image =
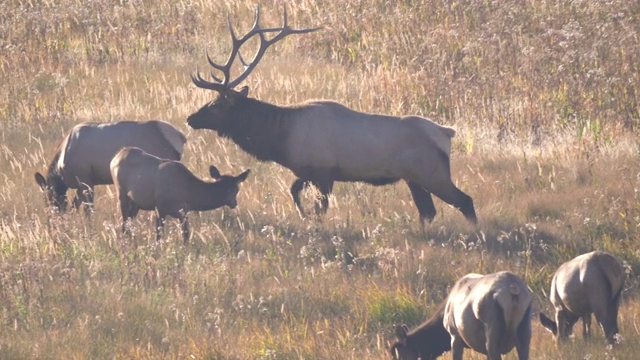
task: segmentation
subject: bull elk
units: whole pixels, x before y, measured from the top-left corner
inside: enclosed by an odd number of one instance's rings
[[[600,251],[595,251],[578,256],[573,259],[562,264],[553,275],[549,297],[555,310],[555,321],[550,319],[541,312],[539,316],[543,326],[552,332],[558,344],[566,340],[571,333],[574,325],[581,317],[583,326],[583,339],[588,340],[591,334],[590,326],[592,313],[595,314],[596,319],[603,329],[607,342],[611,344],[615,344],[615,336],[618,332],[618,324],[617,319],[625,278],[625,271],[623,266],[615,257],[608,253]]]
[[[183,152],[186,139],[182,133],[167,122],[155,120],[142,122],[124,121],[109,123],[93,123],[89,122],[78,124],[67,134],[59,145],[50,163],[46,176],[36,172],[35,177],[36,182],[45,193],[49,204],[62,212],[67,209],[67,198],[66,194],[68,189],[77,189],[73,202],[75,209],[85,203],[85,210],[89,213],[93,206],[94,198],[94,186],[113,183],[110,171],[110,162],[117,151],[126,146],[136,146],[151,154],[164,158],[175,160],[180,160]]]
[[[292,29],[287,23],[286,7],[282,28],[262,28],[259,23],[261,10],[257,7],[253,27],[243,37],[237,37],[228,14],[227,20],[232,42],[232,50],[225,64],[218,64],[207,55],[207,59],[212,68],[220,72],[222,77],[211,74],[212,81],[204,80],[199,71],[191,75],[192,81],[197,87],[218,92],[217,98],[189,116],[187,122],[192,128],[214,130],[222,137],[231,139],[245,151],[261,161],[273,161],[291,170],[297,178],[289,190],[299,212],[304,216],[299,194],[309,183],[318,188],[320,193],[316,206],[316,213],[325,213],[328,207],[328,198],[336,181],[349,182],[362,182],[379,186],[404,180],[409,188],[422,221],[431,221],[437,215],[431,194],[458,208],[471,223],[478,223],[472,199],[453,184],[450,173],[451,138],[455,135],[455,131],[418,116],[399,117],[358,112],[332,101],[312,101],[292,106],[279,106],[248,97],[248,87],[234,90],[254,69],[269,46],[289,35],[314,32],[320,28]],[[246,62],[240,52],[241,46],[255,35],[259,37],[260,45],[252,61]],[[232,81],[230,71],[237,56],[245,70]],[[268,39],[267,33],[277,33]]]
[[[127,231],[127,221],[135,217],[140,210],[156,210],[156,238],[160,239],[166,215],[179,219],[182,229],[183,240],[186,245],[189,238],[189,230],[187,213],[191,211],[203,211],[216,209],[225,205],[234,209],[237,205],[236,199],[240,184],[248,177],[249,169],[237,176],[221,175],[215,166],[210,166],[210,175],[218,181],[210,182],[199,179],[182,163],[178,161],[163,159],[147,153],[138,148],[126,147],[119,151],[111,161],[110,166],[123,219],[122,229],[123,233]]]

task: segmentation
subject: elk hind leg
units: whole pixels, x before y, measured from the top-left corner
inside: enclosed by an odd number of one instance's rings
[[[519,360],[529,360],[530,343],[532,334],[531,325],[531,304],[522,320],[517,329],[516,348]]]
[[[451,338],[452,358],[454,360],[462,360],[463,358],[463,354],[465,346],[465,343],[463,339],[457,334],[452,334]]]
[[[422,222],[431,222],[435,217],[437,212],[434,205],[433,200],[430,193],[418,185],[412,182],[408,181],[406,182],[411,192],[412,197],[418,209],[420,218]]]
[[[606,309],[609,311],[604,311],[600,310],[594,312],[597,321],[602,328],[606,338],[607,343],[611,344],[615,344],[616,340],[616,336],[614,336],[618,333],[617,314],[617,307],[614,312],[613,309]]]
[[[119,197],[120,208],[122,216],[122,233],[126,235],[131,235],[130,227],[131,225],[129,221],[136,217],[140,209],[130,198],[125,195]]]
[[[494,304],[494,309],[493,313],[498,315],[489,323],[484,323],[484,327],[486,339],[487,358],[491,360],[502,360],[501,351],[501,344],[507,334],[503,309],[496,304]]]
[[[454,185],[450,177],[449,162],[446,154],[442,154],[441,162],[427,163],[420,159],[411,158],[415,161],[406,161],[410,165],[405,169],[407,170],[405,179],[411,182],[444,201],[460,210],[467,220],[473,224],[477,224],[477,218],[472,198]]]

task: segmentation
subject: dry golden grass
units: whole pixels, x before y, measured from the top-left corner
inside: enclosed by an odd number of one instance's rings
[[[531,359],[634,359],[640,348],[638,284],[640,204],[639,120],[640,6],[626,1],[489,2],[407,1],[299,1],[288,6],[291,23],[297,27],[323,25],[318,33],[290,38],[273,47],[247,81],[252,96],[282,105],[317,98],[335,99],[355,109],[370,112],[423,115],[458,129],[452,156],[453,180],[475,200],[481,225],[476,229],[467,224],[459,212],[436,200],[439,216],[422,230],[408,190],[401,184],[379,188],[358,184],[337,184],[327,216],[319,221],[299,219],[287,190],[294,177],[278,165],[259,163],[213,132],[189,130],[184,119],[214,95],[190,85],[189,74],[199,67],[206,70],[205,49],[221,60],[229,49],[225,15],[231,9],[239,32],[249,28],[254,4],[238,0],[161,2],[143,1],[6,1],[0,15],[0,136],[0,316],[0,358],[283,359],[384,358],[396,323],[419,324],[435,307],[456,279],[466,273],[512,270],[527,280],[535,295],[535,311],[551,309],[545,298],[551,274],[561,262],[590,249],[608,250],[623,260],[629,273],[620,319],[623,345],[612,350],[604,347],[601,331],[589,345],[578,338],[558,353],[549,334],[534,320]],[[183,130],[189,137],[184,162],[202,177],[211,162],[227,173],[252,168],[251,176],[241,189],[238,208],[191,215],[193,235],[190,247],[183,247],[175,225],[160,244],[155,243],[150,220],[141,215],[133,240],[118,235],[120,218],[111,186],[97,189],[97,209],[89,224],[77,212],[59,216],[47,211],[32,174],[45,168],[62,135],[80,121],[163,118]],[[276,25],[280,21],[282,2],[263,1],[263,24]],[[308,190],[303,201],[310,208],[314,193]],[[466,358],[483,358],[469,351]]]

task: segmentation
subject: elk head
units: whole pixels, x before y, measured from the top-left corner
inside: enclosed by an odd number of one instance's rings
[[[38,172],[35,172],[35,181],[46,195],[47,203],[51,206],[55,207],[59,212],[65,212],[67,208],[67,199],[66,195],[68,188],[59,176],[48,176],[47,178]]]
[[[229,13],[227,17],[227,21],[232,43],[232,50],[225,64],[216,64],[207,53],[207,59],[210,66],[222,73],[222,80],[212,72],[211,77],[213,81],[204,80],[199,71],[191,75],[192,81],[197,87],[217,91],[218,97],[213,101],[208,103],[187,118],[187,124],[194,129],[203,129],[220,130],[224,121],[232,118],[231,114],[235,109],[239,99],[246,98],[249,90],[246,86],[238,90],[234,89],[252,72],[268,48],[278,41],[291,34],[299,34],[317,31],[320,27],[304,29],[291,29],[287,22],[287,14],[285,6],[282,28],[262,28],[259,23],[260,19],[260,8],[256,6],[253,26],[250,31],[241,37],[237,37],[233,28]],[[260,45],[252,61],[246,63],[240,52],[241,46],[255,35],[260,37]],[[232,81],[230,71],[237,56],[244,68],[243,72]],[[266,33],[278,33],[268,40]]]
[[[211,165],[210,168],[210,176],[218,181],[215,183],[221,185],[223,189],[225,189],[222,195],[224,199],[224,204],[232,209],[234,209],[237,205],[237,195],[239,191],[239,185],[246,180],[251,170],[247,170],[237,176],[227,175],[221,175],[219,171],[215,166]]]

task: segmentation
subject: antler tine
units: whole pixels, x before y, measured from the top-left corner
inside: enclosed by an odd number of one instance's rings
[[[261,59],[268,47],[285,37],[291,34],[302,34],[317,31],[320,27],[305,29],[293,29],[288,26],[288,15],[286,7],[284,7],[283,24],[281,28],[262,28],[260,25],[260,6],[256,6],[254,13],[254,22],[252,28],[244,35],[238,38],[233,27],[230,13],[228,13],[227,20],[228,26],[232,40],[232,49],[226,62],[223,66],[214,62],[207,52],[207,59],[209,63],[213,68],[222,72],[224,76],[222,81],[212,74],[212,78],[218,82],[216,89],[222,88],[232,89],[244,80],[253,70]],[[260,46],[251,62],[247,63],[240,52],[240,49],[243,44],[256,35],[260,36]],[[236,79],[232,80],[230,75],[232,65],[237,56],[245,69]],[[265,33],[278,33],[270,39],[266,39]],[[193,80],[198,87],[201,81],[195,82],[203,79],[199,76]]]
[[[237,37],[234,30],[231,18],[230,10],[227,13],[227,23],[233,43],[234,43],[237,41]]]
[[[225,77],[221,80],[217,77],[211,71],[211,75],[214,80],[224,85],[226,85],[228,82],[230,78],[230,66],[216,64],[210,56],[208,50],[206,50],[206,57],[209,64],[214,68],[222,72],[224,76]]]
[[[211,78],[218,83],[223,84],[224,82],[224,80],[219,79],[213,72],[212,70],[210,73]]]
[[[199,69],[197,69],[195,74],[191,74],[191,78],[193,83],[198,87],[211,90],[220,91],[224,90],[227,87],[221,83],[217,80],[215,80],[219,82],[209,82],[201,77]]]

